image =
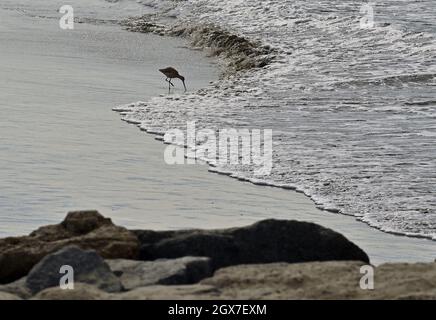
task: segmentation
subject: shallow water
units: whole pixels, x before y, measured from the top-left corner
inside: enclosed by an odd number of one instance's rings
[[[186,49],[183,41],[127,32],[113,24],[76,24],[74,30],[61,30],[58,26],[58,20],[45,17],[56,13],[57,3],[31,6],[32,2],[23,1],[19,10],[9,10],[11,4],[1,2],[0,10],[0,128],[0,236],[26,233],[42,225],[60,221],[69,209],[96,208],[109,215],[119,215],[123,221],[144,219],[144,208],[149,207],[152,196],[147,178],[149,167],[145,165],[150,151],[134,129],[125,125],[111,109],[115,105],[128,101],[148,98],[154,94],[167,94],[167,86],[157,68],[168,65],[182,66],[181,70],[190,75],[188,82],[189,90],[195,90],[217,77],[216,69],[203,54]],[[112,17],[108,8],[105,17]],[[181,89],[181,84],[176,84],[176,90]]]
[[[436,39],[436,8],[433,1],[376,1],[374,9],[374,28],[367,29],[360,26],[362,1],[349,0],[345,1],[323,0],[319,1],[233,0],[218,1],[206,0],[201,2],[188,1],[178,5],[171,13],[190,23],[214,23],[233,32],[269,45],[277,51],[275,62],[265,68],[250,71],[214,85],[198,95],[186,96],[180,102],[157,97],[145,105],[137,104],[125,118],[141,122],[142,128],[162,133],[173,127],[184,128],[194,114],[199,127],[217,129],[225,127],[248,128],[273,128],[273,173],[260,179],[264,183],[295,188],[312,197],[319,207],[355,216],[370,225],[388,232],[436,240]],[[251,181],[260,180],[252,174],[252,166],[223,166],[217,169]]]
[[[188,89],[194,91],[217,78],[216,68],[202,53],[186,49],[184,41],[124,32],[109,20],[123,18],[123,5],[129,15],[137,11],[128,1],[108,5],[100,0],[82,2],[83,10],[93,8],[87,15],[91,24],[77,24],[74,32],[58,30],[55,10],[62,1],[2,1],[0,8],[0,109],[3,113],[0,122],[0,237],[25,234],[42,225],[59,222],[69,210],[86,209],[97,209],[117,223],[132,228],[153,229],[216,228],[246,225],[265,218],[295,219],[315,222],[338,231],[364,249],[370,256],[373,263],[389,261],[433,261],[436,243],[427,240],[393,236],[368,227],[354,218],[320,211],[302,194],[275,188],[257,186],[207,172],[207,166],[167,166],[163,160],[164,146],[150,135],[142,134],[134,127],[120,121],[118,114],[111,111],[112,107],[131,101],[146,100],[157,94],[167,95],[167,87],[156,70],[156,65],[179,65],[188,76]],[[182,111],[185,105],[179,103],[176,110]]]

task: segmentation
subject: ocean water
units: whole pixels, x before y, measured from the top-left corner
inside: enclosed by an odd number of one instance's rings
[[[368,252],[372,263],[434,261],[435,242],[425,239],[415,239],[388,234],[368,227],[351,216],[338,215],[317,210],[311,201],[302,194],[283,189],[259,186],[207,172],[207,166],[167,166],[163,160],[164,145],[121,121],[112,107],[122,105],[124,119],[139,123],[141,128],[162,133],[166,128],[183,127],[185,120],[197,120],[197,127],[274,127],[275,168],[271,177],[252,178],[248,167],[210,168],[262,184],[304,188],[304,180],[311,172],[317,180],[315,163],[306,165],[302,160],[321,158],[326,149],[308,140],[306,153],[302,153],[303,145],[290,152],[297,141],[288,140],[292,122],[307,126],[307,133],[329,129],[310,120],[327,121],[320,106],[314,107],[309,94],[293,87],[287,92],[292,71],[283,58],[287,55],[279,50],[274,64],[263,70],[253,70],[224,81],[215,81],[208,87],[209,81],[218,79],[217,68],[204,52],[189,50],[187,41],[123,31],[117,23],[126,17],[154,12],[164,12],[166,23],[178,23],[174,16],[187,20],[195,13],[200,20],[193,19],[193,23],[215,21],[224,27],[267,42],[259,31],[248,34],[251,27],[238,22],[237,12],[219,14],[220,10],[213,3],[197,2],[75,0],[73,4],[77,20],[74,31],[59,30],[59,7],[65,4],[63,0],[1,0],[0,8],[0,121],[0,237],[25,234],[42,225],[60,222],[69,210],[96,209],[119,225],[139,229],[217,228],[243,226],[265,218],[292,219],[314,222],[339,232]],[[174,92],[168,96],[166,84],[156,69],[167,65],[177,66],[187,77],[188,93],[177,84]],[[294,169],[285,169],[290,160],[300,165]],[[148,101],[144,103],[124,104],[136,100]],[[297,110],[298,119],[291,117],[293,109]],[[306,108],[300,103],[304,97],[308,100]],[[286,174],[278,175],[277,168],[282,168]],[[284,75],[283,79],[275,79],[275,73]],[[299,104],[290,105],[293,96]],[[316,86],[305,85],[317,93]],[[235,9],[245,4],[234,2]],[[298,177],[298,181],[290,182],[291,177]],[[421,107],[428,102],[419,99]]]
[[[276,49],[275,60],[266,67],[245,72],[217,82],[198,92],[172,97],[158,97],[146,102],[120,106],[124,119],[139,123],[142,129],[161,134],[172,128],[185,128],[187,121],[196,120],[198,128],[256,128],[273,129],[273,169],[270,176],[255,177],[250,166],[235,165],[222,166],[212,169],[251,182],[294,188],[311,197],[320,208],[357,217],[371,226],[387,232],[436,240],[436,7],[433,0],[413,1],[378,1],[373,3],[374,25],[370,28],[361,28],[361,7],[364,2],[351,0],[340,1],[336,0],[302,1],[298,0],[204,0],[200,1],[167,2],[161,15],[166,18],[170,16],[191,24],[212,24]],[[163,2],[142,0],[149,7],[158,7]]]
[[[135,228],[174,227],[168,222],[176,219],[170,215],[181,208],[191,208],[179,185],[168,181],[177,181],[178,175],[172,174],[175,170],[163,166],[162,150],[156,151],[156,146],[162,146],[151,138],[146,141],[133,127],[125,125],[111,109],[115,105],[138,99],[147,99],[154,95],[167,94],[167,86],[157,69],[168,64],[184,65],[183,70],[195,77],[189,81],[189,89],[196,90],[217,77],[216,68],[201,52],[189,50],[185,41],[123,31],[115,22],[132,14],[140,14],[145,8],[133,2],[111,3],[98,0],[75,1],[73,5],[77,19],[86,19],[87,23],[76,23],[74,31],[59,29],[59,9],[65,2],[58,0],[1,0],[0,6],[0,237],[26,234],[43,225],[59,223],[69,210],[97,209],[106,216],[113,218],[115,223]],[[166,202],[164,189],[173,195]]]

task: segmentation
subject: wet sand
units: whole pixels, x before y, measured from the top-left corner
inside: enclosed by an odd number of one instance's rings
[[[199,89],[218,76],[217,68],[203,53],[186,49],[186,43],[180,40],[126,32],[114,25],[79,24],[73,33],[57,29],[57,20],[24,17],[18,13],[0,10],[2,25],[0,32],[0,80],[1,96],[0,105],[3,115],[0,119],[0,236],[25,234],[39,226],[59,222],[68,210],[97,209],[117,223],[130,228],[143,229],[219,228],[245,225],[264,218],[296,219],[315,222],[340,232],[360,246],[370,255],[373,263],[389,261],[432,261],[435,257],[436,242],[389,235],[373,229],[351,217],[321,211],[304,195],[288,190],[253,185],[208,172],[207,167],[197,165],[169,166],[163,161],[164,145],[120,120],[119,115],[110,109],[117,105],[147,99],[154,95],[167,93],[167,87],[157,68],[169,65],[179,66],[186,75],[189,90]]]

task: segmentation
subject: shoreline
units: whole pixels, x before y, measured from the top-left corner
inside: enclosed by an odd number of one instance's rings
[[[341,233],[366,251],[375,265],[392,262],[432,262],[435,258],[434,254],[436,247],[435,241],[425,238],[412,237],[404,235],[399,235],[383,231],[372,227],[353,216],[336,213],[318,208],[312,199],[302,192],[273,185],[258,184],[217,172],[213,172],[199,165],[184,165],[181,167],[190,167],[190,172],[215,176],[210,178],[230,189],[232,193],[240,193],[244,190],[249,194],[255,192],[259,198],[262,194],[265,199],[271,196],[271,202],[289,209],[289,211],[277,213],[273,215],[265,214],[257,216],[252,222],[268,218],[284,219],[313,222]],[[167,145],[161,140],[153,137],[160,137],[159,133],[146,132],[143,128],[139,129],[146,137],[161,145],[160,151]],[[235,227],[244,225],[246,220],[231,219],[220,227]],[[208,230],[217,228],[215,226],[208,227],[202,224],[200,228]],[[138,127],[138,123],[122,120],[129,125]],[[182,230],[190,227],[188,225],[183,227],[172,228],[172,230]],[[165,228],[158,228],[158,230],[165,230]],[[385,245],[380,247],[380,242]]]
[[[198,48],[218,58],[218,62],[223,70],[221,76],[225,78],[233,75],[253,69],[265,67],[275,58],[270,56],[277,53],[268,46],[263,46],[260,44],[252,43],[246,38],[236,35],[212,25],[205,25],[187,26],[183,24],[178,26],[174,24],[167,27],[152,20],[147,16],[125,19],[121,24],[129,31],[144,33],[152,33],[160,36],[181,37],[190,41],[192,48]],[[206,162],[209,167],[208,172],[232,178],[242,182],[247,182],[257,186],[266,186],[280,189],[293,191],[303,194],[313,202],[314,206],[321,211],[355,218],[358,222],[363,224],[370,228],[390,235],[413,239],[420,239],[430,241],[434,243],[436,249],[436,239],[419,234],[410,233],[408,234],[390,230],[364,220],[364,218],[341,212],[341,210],[327,208],[317,202],[316,198],[296,186],[294,186],[265,181],[258,181],[248,178],[243,175],[238,175],[233,172],[221,171],[209,162],[202,159],[197,161]],[[125,118],[129,113],[129,109],[123,106],[113,107],[114,111],[118,112],[127,123],[139,126],[141,131],[151,135],[158,141],[162,141],[163,132],[149,130],[145,127],[140,126],[141,122],[134,119]],[[242,43],[242,46],[250,48],[248,54],[239,48],[238,43]],[[248,62],[238,65],[238,62],[244,61],[244,57],[256,57]],[[212,84],[199,90],[201,91],[216,86],[216,84]],[[148,103],[153,104],[152,98]],[[259,49],[259,51],[254,50],[253,48]]]
[[[326,212],[330,214],[337,214],[348,217],[353,217],[357,221],[364,224],[368,227],[390,235],[414,239],[420,239],[429,241],[436,244],[436,239],[430,238],[425,236],[413,234],[406,234],[393,231],[385,230],[375,225],[372,225],[362,220],[358,217],[348,214],[343,213],[335,209],[327,209],[317,204],[315,199],[310,195],[301,190],[297,187],[285,185],[282,186],[277,184],[271,183],[264,181],[256,181],[242,176],[238,176],[231,172],[219,171],[217,167],[205,160],[196,158],[197,162],[202,162],[208,165],[209,167],[207,171],[210,173],[215,174],[237,180],[237,181],[250,183],[255,186],[263,187],[267,187],[290,191],[302,194],[309,199],[320,212]],[[142,124],[136,120],[120,119],[131,125],[139,127],[140,131],[152,136],[155,140],[163,143],[164,145],[169,143],[163,142],[162,133],[150,131],[139,126]],[[127,109],[123,106],[115,107],[112,110],[124,116]],[[174,146],[185,148],[187,147],[174,144]]]
[[[139,225],[144,228],[168,229],[241,226],[266,218],[296,219],[322,222],[336,231],[338,226],[354,239],[377,261],[400,261],[406,257],[409,261],[431,260],[431,245],[426,242],[405,241],[381,234],[364,224],[355,221],[354,217],[327,215],[315,208],[311,200],[300,194],[282,190],[266,188],[211,174],[203,167],[170,168],[162,165],[163,144],[148,136],[146,139],[120,121],[117,115],[109,111],[111,98],[107,97],[102,101],[93,96],[92,104],[84,104],[95,108],[88,122],[83,125],[83,130],[94,127],[92,119],[96,117],[98,111],[103,114],[110,113],[104,119],[109,125],[102,134],[101,128],[96,128],[92,133],[98,135],[107,135],[111,140],[118,139],[119,143],[127,140],[132,144],[117,152],[126,152],[126,157],[118,158],[118,168],[123,177],[131,178],[125,186],[120,180],[97,187],[91,184],[87,175],[84,181],[69,180],[67,185],[73,185],[78,189],[68,193],[69,197],[81,200],[70,205],[72,209],[93,207],[110,216],[119,223],[130,226]],[[41,209],[43,221],[38,215],[31,216],[29,231],[37,225],[42,225],[56,221],[65,213],[62,208],[52,215],[47,215],[51,210]],[[83,197],[83,187],[106,190],[110,184],[110,201],[100,201],[95,196]],[[154,93],[160,90],[160,82],[156,80],[153,72],[153,80],[147,80]],[[146,206],[140,202],[126,203],[127,195],[146,202]],[[377,248],[379,242],[394,243],[392,248]],[[120,162],[136,169],[132,172],[119,167]],[[141,207],[133,214],[129,212],[129,207]],[[123,99],[129,99],[129,93],[132,97],[137,93],[129,91]],[[103,170],[103,175],[107,177],[107,172],[114,172],[112,168]],[[144,76],[134,74],[138,81],[144,81]],[[130,148],[139,148],[139,153],[130,153]],[[142,161],[144,155],[148,157],[146,166]],[[72,105],[71,110],[79,107],[80,103]],[[194,69],[190,74],[198,74],[198,70]],[[94,148],[84,154],[93,154]],[[119,69],[110,73],[117,75]],[[100,159],[108,162],[107,156]],[[165,206],[156,204],[165,201]],[[138,93],[143,89],[137,86]],[[115,135],[114,128],[119,128]],[[190,190],[186,190],[186,186],[190,186]],[[197,86],[202,84],[199,80]],[[120,94],[115,99],[120,99]]]
[[[229,28],[216,27],[211,23],[189,21],[189,14],[181,18],[171,10],[171,18],[166,16],[166,12],[129,19],[122,23],[130,30],[136,32],[155,33],[160,35],[181,37],[189,39],[193,47],[200,48],[224,61],[220,61],[225,70],[223,74],[223,78],[234,77],[247,78],[257,75],[255,71],[268,66],[278,52],[269,46],[250,41],[250,37],[245,37],[239,33],[228,31]],[[228,170],[222,169],[220,173],[244,181],[249,181],[258,185],[269,185],[281,188],[295,190],[303,193],[311,199],[320,210],[352,216],[369,227],[391,234],[404,236],[410,238],[436,240],[432,232],[425,234],[426,230],[418,230],[404,231],[395,228],[395,224],[384,224],[377,219],[372,219],[370,213],[378,212],[371,209],[358,214],[349,209],[353,206],[351,201],[345,209],[339,205],[333,203],[329,204],[329,198],[310,189],[304,184],[287,184],[279,182],[264,181],[260,183],[249,177],[249,173],[230,169],[232,173],[228,174]],[[141,130],[158,135],[162,135],[168,123],[159,123],[159,114],[154,118],[149,118],[155,122],[150,130],[144,125]],[[213,93],[209,95],[208,91],[214,91],[218,92],[226,86],[232,86],[232,80],[223,83],[221,80],[199,91],[201,96],[208,95],[213,98]],[[151,99],[148,104],[161,106],[165,104],[164,99]],[[245,63],[244,59],[247,55],[265,62],[257,64],[251,61]],[[250,47],[249,53],[245,54],[244,49],[240,50],[239,43],[243,48]],[[182,103],[196,98],[193,94],[189,99],[181,99]],[[234,69],[234,65],[242,61],[242,67],[238,69],[238,65]],[[257,48],[260,52],[251,51],[251,48]],[[177,103],[170,104],[177,109]],[[135,115],[129,118],[135,122]],[[214,169],[210,171],[217,172],[221,170]],[[163,24],[160,20],[170,23]],[[173,10],[178,5],[173,4]],[[205,98],[206,103],[212,103]],[[128,111],[123,113],[128,116]],[[288,52],[284,54],[292,54]]]
[[[147,114],[134,114],[135,103],[114,108],[123,118],[110,111],[111,106],[143,95],[149,102],[174,100],[172,107],[188,102],[199,92],[206,93],[205,83],[210,82],[219,91],[215,62],[185,47],[187,42],[173,38],[119,32],[117,25],[102,27],[89,23],[80,24],[74,34],[53,33],[57,20],[40,21],[35,17],[16,18],[15,13],[5,14],[0,6],[0,18],[11,32],[0,33],[0,45],[7,38],[7,45],[0,55],[7,66],[4,79],[12,79],[10,86],[0,80],[0,89],[5,90],[5,98],[0,103],[6,115],[0,122],[0,135],[6,151],[0,159],[0,177],[5,187],[0,199],[0,300],[214,300],[218,305],[220,300],[291,300],[365,299],[436,300],[436,240],[386,232],[363,221],[334,209],[319,208],[315,200],[301,190],[286,185],[280,186],[243,177],[212,166],[206,161],[202,164],[167,165],[163,157],[166,144],[161,137],[161,126],[146,119]],[[193,31],[207,36],[196,43],[228,43],[231,53],[212,49],[221,67],[228,66],[221,76],[228,79],[257,66],[264,67],[275,52],[263,47],[259,52],[245,39],[227,32],[221,35],[217,29],[201,26]],[[183,89],[176,85],[173,96],[166,94],[168,85],[160,79],[155,67],[167,61],[190,77],[189,88],[195,92],[177,103]],[[23,230],[30,227],[28,235],[3,236],[2,230]],[[184,25],[170,31],[179,36],[191,32]],[[117,14],[112,6],[105,14]],[[80,0],[86,9],[88,0]],[[93,210],[79,210],[82,206]]]

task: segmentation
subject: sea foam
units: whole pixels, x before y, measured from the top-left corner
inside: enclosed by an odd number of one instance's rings
[[[185,128],[187,121],[195,120],[200,128],[218,129],[227,127],[273,129],[273,169],[271,175],[260,178],[254,176],[251,167],[240,165],[213,167],[210,171],[227,173],[233,177],[261,184],[295,189],[311,197],[319,207],[334,212],[355,216],[372,226],[387,232],[436,239],[436,121],[436,42],[434,38],[436,10],[430,1],[421,1],[415,13],[396,3],[377,2],[375,9],[375,27],[363,30],[360,25],[360,1],[317,1],[203,0],[178,2],[167,5],[160,15],[167,19],[177,17],[176,23],[195,25],[212,25],[243,38],[272,48],[276,55],[265,66],[237,72],[194,93],[154,98],[146,103],[141,102],[115,108],[123,113],[124,120],[140,124],[142,130],[161,134],[172,128]],[[388,12],[396,12],[394,17],[389,16]],[[150,6],[156,1],[145,1]]]

